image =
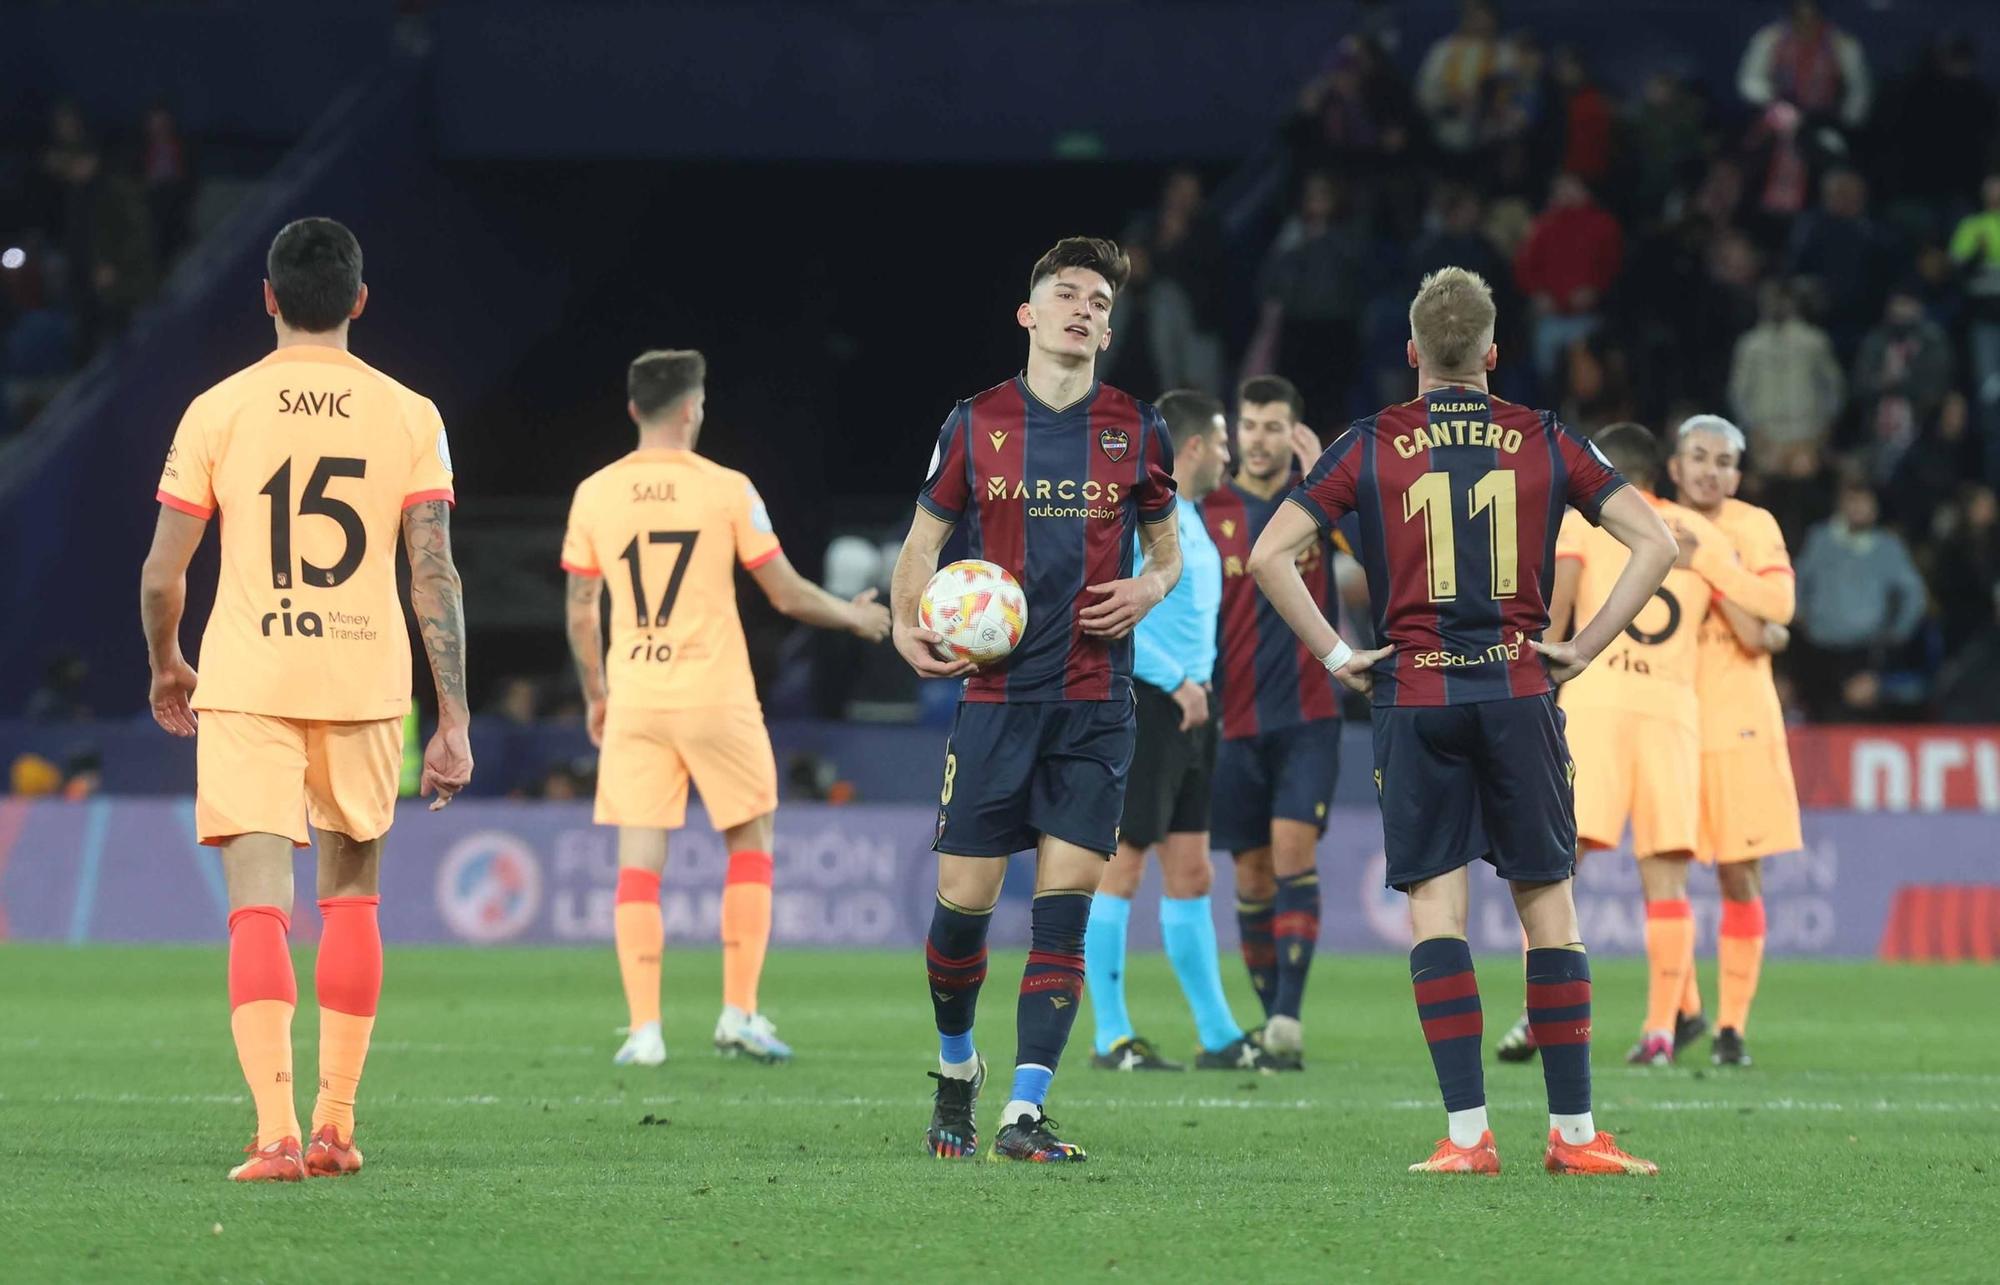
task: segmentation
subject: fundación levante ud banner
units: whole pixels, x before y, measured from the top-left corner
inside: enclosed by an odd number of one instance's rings
[[[605,943],[612,937],[616,832],[591,825],[589,805],[462,800],[438,814],[406,803],[388,839],[383,874],[382,928],[387,939],[411,943],[516,944]],[[7,800],[0,802],[0,928],[7,938],[83,942],[217,941],[223,936],[226,907],[218,855],[195,844],[191,800],[102,798],[85,802]],[[1877,954],[1900,892],[2000,885],[2000,835],[1991,816],[1951,812],[1923,815],[1817,811],[1806,814],[1807,851],[1766,862],[1765,891],[1773,954],[1863,956]],[[775,848],[774,940],[779,946],[915,947],[923,941],[932,906],[934,810],[917,806],[800,805],[780,807]],[[1354,951],[1408,949],[1403,897],[1382,887],[1381,825],[1373,808],[1338,808],[1321,847],[1323,948]],[[684,944],[716,941],[726,853],[695,812],[693,828],[674,835],[663,890],[667,939]],[[1578,901],[1586,941],[1600,954],[1642,952],[1643,915],[1635,864],[1623,853],[1600,853],[1585,862],[1578,875]],[[1508,953],[1519,941],[1505,888],[1482,863],[1474,868],[1472,934],[1476,949]],[[1032,863],[1016,859],[995,924],[995,944],[1025,946]],[[301,853],[294,935],[309,942],[318,931],[309,853]],[[1157,871],[1150,871],[1132,925],[1135,946],[1157,946]],[[1713,875],[1698,869],[1693,880],[1696,917],[1704,943],[1712,942],[1719,913]],[[1215,910],[1222,941],[1236,941],[1226,855],[1218,853]]]

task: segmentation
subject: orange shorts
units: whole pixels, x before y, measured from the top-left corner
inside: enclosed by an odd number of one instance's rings
[[[1705,862],[1734,863],[1797,850],[1803,847],[1800,811],[1787,743],[1782,738],[1754,740],[1702,755],[1700,844],[1696,855]]]
[[[1565,709],[1567,738],[1575,768],[1574,788],[1579,840],[1585,847],[1616,847],[1629,817],[1632,824],[1634,856],[1644,857],[1695,850],[1699,832],[1701,756],[1698,731],[1677,721],[1612,708]]]
[[[402,718],[349,722],[304,720],[233,711],[203,710],[198,715],[196,820],[200,842],[212,845],[241,834],[266,833],[285,836],[301,847],[310,845],[308,825],[364,842],[384,835],[391,825],[398,791],[404,741]]]
[[[723,831],[776,810],[777,774],[772,748],[759,706],[745,705],[673,710],[623,709],[614,700],[608,711],[600,757],[594,821],[607,825],[676,829],[684,826],[690,778],[700,795],[713,827]]]

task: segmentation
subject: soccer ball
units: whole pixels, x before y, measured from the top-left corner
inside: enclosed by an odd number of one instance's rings
[[[982,666],[1004,659],[1019,643],[1025,631],[1027,612],[1025,596],[1016,578],[997,564],[981,560],[961,560],[941,568],[927,584],[919,604],[919,624],[941,636],[935,649],[943,660],[967,660]]]

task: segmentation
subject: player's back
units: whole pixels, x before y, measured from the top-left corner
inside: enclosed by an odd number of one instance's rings
[[[675,709],[758,703],[736,600],[735,567],[756,568],[781,552],[760,496],[746,476],[686,450],[638,449],[591,475],[575,491],[561,563],[571,573],[604,577],[611,599],[607,684],[614,703],[633,708]]]
[[[1780,738],[1783,733],[1783,711],[1777,696],[1769,652],[1746,652],[1719,607],[1711,611],[1700,632],[1696,677],[1699,699],[1703,746],[1720,749],[1745,733]],[[1792,575],[1792,569],[1782,533],[1770,512],[1734,498],[1726,500],[1712,523],[1734,550],[1744,567],[1756,575]]]
[[[221,568],[215,604],[203,637],[195,707],[307,719],[366,720],[400,716],[410,701],[410,648],[396,582],[395,553],[402,510],[415,503],[452,499],[450,460],[436,406],[339,347],[297,345],[284,347],[198,396],[183,419],[161,477],[160,499],[185,512],[220,515]]]
[[[1565,708],[1608,708],[1666,717],[1693,728],[1697,720],[1696,672],[1700,635],[1711,610],[1712,587],[1694,571],[1676,567],[1631,623],[1582,674],[1563,687],[1562,702]],[[1558,556],[1580,562],[1572,632],[1600,609],[1629,558],[1629,551],[1613,537],[1572,514],[1565,518],[1558,541]],[[1648,495],[1648,500],[1668,523],[1682,522],[1706,541],[1722,541],[1722,535],[1698,513],[1677,504]]]
[[[1293,499],[1303,502],[1325,527],[1350,510],[1358,516],[1358,555],[1367,574],[1379,641],[1394,645],[1394,655],[1374,668],[1376,706],[1441,706],[1537,695],[1551,690],[1546,664],[1527,644],[1547,626],[1547,595],[1553,584],[1555,540],[1565,505],[1578,505],[1592,514],[1624,482],[1590,445],[1553,416],[1505,401],[1477,388],[1451,387],[1436,390],[1358,422],[1329,448]]]

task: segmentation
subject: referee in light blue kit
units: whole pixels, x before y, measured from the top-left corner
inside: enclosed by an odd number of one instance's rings
[[[1197,505],[1221,484],[1228,461],[1227,428],[1222,403],[1205,393],[1176,389],[1156,402],[1172,439],[1179,504],[1176,515],[1184,570],[1174,590],[1141,621],[1135,633],[1134,690],[1138,734],[1126,790],[1119,841],[1094,899],[1085,939],[1086,983],[1096,1017],[1093,1067],[1116,1070],[1183,1070],[1134,1031],[1125,1002],[1125,971],[1131,899],[1139,887],[1147,852],[1158,847],[1164,883],[1161,923],[1165,948],[1193,1015],[1199,1040],[1198,1069],[1263,1069],[1265,1055],[1234,1020],[1223,993],[1209,893],[1212,879],[1209,844],[1210,789],[1217,749],[1216,725],[1209,715],[1208,688],[1215,662],[1222,583],[1221,561]]]

